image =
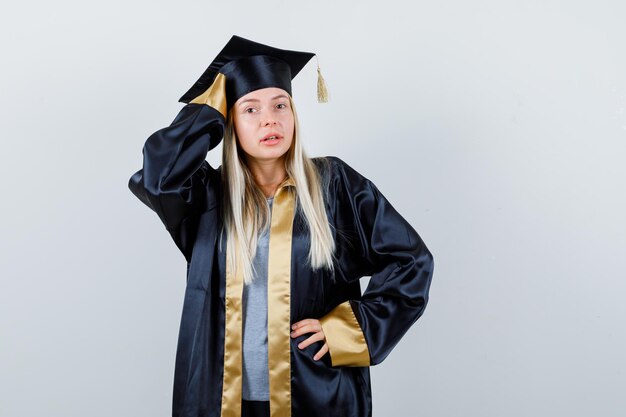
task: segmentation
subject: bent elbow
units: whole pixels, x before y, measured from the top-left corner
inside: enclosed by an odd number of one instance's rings
[[[130,178],[128,182],[128,187],[133,194],[148,207],[154,211],[154,208],[148,197],[148,193],[143,181],[143,168],[133,174]]]

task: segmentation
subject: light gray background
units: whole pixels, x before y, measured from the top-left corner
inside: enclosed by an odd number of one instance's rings
[[[294,80],[294,91],[309,155],[338,155],[374,182],[416,229],[436,256],[430,307],[384,362],[372,368],[374,417],[495,416],[623,416],[626,409],[625,389],[626,199],[624,192],[626,146],[625,7],[622,1],[569,1],[311,2],[282,1],[240,2],[111,0],[106,2],[69,1],[13,3],[0,12],[0,102],[2,135],[0,249],[0,416],[170,416],[174,360],[185,282],[185,262],[158,219],[126,189],[129,176],[141,167],[141,148],[148,135],[170,123],[183,105],[177,102],[233,33],[280,47],[318,52],[332,101],[323,105],[315,103],[315,60]],[[207,156],[210,163],[219,166],[221,146]]]

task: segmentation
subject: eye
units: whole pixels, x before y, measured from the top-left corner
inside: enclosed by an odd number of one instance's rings
[[[246,113],[252,113],[256,112],[256,109],[251,107],[244,109],[245,114]]]
[[[275,106],[280,109],[287,108],[287,105],[283,103],[280,103]]]

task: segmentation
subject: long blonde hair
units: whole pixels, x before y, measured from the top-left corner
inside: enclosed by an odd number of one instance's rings
[[[256,184],[244,158],[243,152],[237,145],[237,139],[232,112],[228,112],[222,155],[222,170],[223,196],[222,200],[223,226],[227,236],[228,268],[234,272],[237,262],[234,254],[240,255],[245,285],[251,283],[255,274],[253,260],[256,253],[259,232],[270,226],[270,207],[263,192]],[[325,209],[324,194],[328,188],[324,181],[324,176],[319,172],[314,162],[306,156],[300,139],[298,118],[293,101],[289,96],[290,104],[295,121],[294,136],[290,147],[286,154],[285,167],[287,174],[296,183],[295,191],[289,186],[287,192],[297,192],[297,210],[304,218],[309,230],[311,243],[307,261],[313,270],[326,268],[332,273],[334,269],[334,258],[335,244]],[[324,158],[320,158],[324,168],[328,165]]]

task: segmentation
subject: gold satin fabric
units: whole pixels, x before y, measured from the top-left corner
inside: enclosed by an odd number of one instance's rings
[[[270,403],[270,417],[291,417],[291,362],[290,351],[291,347],[290,326],[290,287],[292,231],[295,207],[296,189],[288,186],[294,185],[293,180],[287,179],[276,191],[273,203],[269,243],[268,266],[268,356]]]
[[[226,78],[224,74],[218,73],[212,84],[204,93],[190,101],[189,103],[205,104],[216,109],[226,118],[227,113],[226,92]]]
[[[291,386],[290,287],[292,231],[296,199],[295,182],[289,177],[278,188],[274,196],[270,229],[268,259],[268,358],[270,402],[270,417],[291,417]],[[226,274],[224,368],[221,417],[241,417],[242,385],[242,338],[243,332],[242,311],[243,274],[239,260],[235,275],[227,269]]]
[[[362,331],[350,304],[348,300],[337,306],[327,314],[319,320],[323,330],[329,350],[332,366],[354,366],[359,367],[370,366],[370,360],[369,351]]]
[[[236,273],[233,273],[228,267],[228,258],[229,254],[227,251],[227,262],[225,298],[225,327],[224,360],[223,390],[222,394],[221,413],[221,417],[241,417],[242,385],[242,339],[243,333],[242,310],[243,276],[240,260],[241,258],[237,256],[237,264]]]

